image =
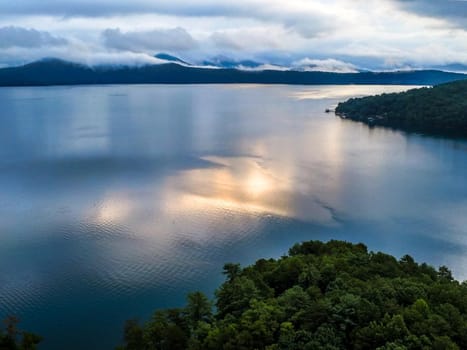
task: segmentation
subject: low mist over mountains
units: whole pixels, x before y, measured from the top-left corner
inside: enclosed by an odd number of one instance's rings
[[[466,79],[467,75],[434,70],[424,70],[389,72],[361,72],[344,70],[340,72],[318,71],[312,69],[303,69],[286,68],[272,69],[268,66],[251,61],[235,61],[227,60],[209,61],[209,65],[203,66],[193,65],[177,57],[166,54],[159,54],[154,57],[159,64],[132,65],[109,65],[89,66],[57,59],[45,59],[21,66],[0,69],[0,86],[32,86],[55,85],[98,84],[146,84],[165,83],[169,84],[202,83],[248,83],[271,84],[371,84],[432,85],[458,80]],[[336,62],[328,62],[332,65]]]
[[[287,62],[282,62],[278,63],[270,60],[238,59],[223,55],[214,56],[210,58],[192,62],[167,53],[160,53],[153,56],[157,59],[180,64],[191,66],[211,68],[221,68],[245,70],[277,70],[314,71],[344,73],[355,73],[361,71],[367,71],[358,68],[353,64],[336,59],[326,58],[328,59],[316,59],[304,58]]]

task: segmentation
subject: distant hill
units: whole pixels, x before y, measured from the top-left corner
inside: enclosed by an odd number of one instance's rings
[[[256,61],[250,60],[236,60],[226,57],[222,56],[218,56],[211,59],[203,61],[202,64],[204,66],[209,66],[223,68],[238,68],[242,67],[247,68],[256,68],[261,67],[262,63]]]
[[[454,63],[453,64],[449,64],[437,66],[433,67],[434,69],[453,72],[458,72],[467,73],[467,66],[466,64]]]
[[[154,56],[154,57],[159,59],[171,62],[180,63],[186,65],[191,65],[191,64],[175,56],[165,53],[159,53]]]
[[[335,113],[343,117],[373,125],[383,126],[410,131],[439,135],[463,137],[467,137],[467,80],[463,80],[439,85],[432,88],[413,89],[402,93],[396,93],[360,98],[354,98],[338,105]]]
[[[311,85],[316,84],[390,84],[413,85],[432,85],[467,78],[467,75],[433,70],[419,71],[385,72],[378,73],[372,72],[349,73],[309,72],[267,70],[259,71],[248,71],[233,69],[213,69],[185,66],[175,63],[141,66],[107,66],[91,67],[56,59],[48,59],[39,61],[18,67],[13,67],[0,69],[0,86],[34,86],[57,85],[98,84],[199,84],[226,83],[291,84]]]

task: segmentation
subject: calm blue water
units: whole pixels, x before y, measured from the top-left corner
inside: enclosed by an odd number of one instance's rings
[[[385,129],[370,129],[364,125],[339,119],[322,111],[347,97],[406,89],[402,87],[350,86],[303,87],[275,86],[214,86],[109,86],[0,89],[0,316],[16,313],[22,320],[21,326],[46,336],[42,349],[110,349],[119,342],[124,320],[133,317],[147,318],[155,308],[182,306],[186,292],[198,289],[210,294],[222,280],[221,271],[224,261],[249,263],[259,258],[280,256],[295,242],[313,239],[343,239],[367,244],[372,250],[382,250],[401,256],[407,253],[436,265],[447,264],[459,279],[467,279],[467,142],[411,135]]]

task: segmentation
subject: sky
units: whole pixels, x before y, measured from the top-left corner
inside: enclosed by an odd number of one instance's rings
[[[239,0],[235,1],[217,0],[40,0],[22,0],[12,1],[0,0],[0,67],[24,64],[42,58],[55,57],[92,65],[107,64],[133,64],[162,63],[153,57],[155,53],[166,52],[197,64],[207,59],[225,56],[235,60],[250,59],[263,63],[265,67],[284,66],[307,70],[320,70],[346,72],[361,70],[393,70],[441,67],[450,70],[467,71],[467,0]]]

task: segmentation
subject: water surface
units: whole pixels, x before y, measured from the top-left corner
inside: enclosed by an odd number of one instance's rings
[[[45,336],[43,349],[110,349],[119,342],[123,321],[131,317],[147,318],[155,308],[182,306],[186,292],[198,289],[210,294],[222,280],[221,270],[224,262],[232,261],[247,264],[261,257],[279,257],[295,242],[313,239],[341,239],[364,243],[374,250],[383,250],[399,256],[407,253],[435,265],[448,264],[459,279],[467,279],[467,142],[422,136],[384,129],[370,129],[366,125],[339,119],[323,111],[352,96],[402,90],[408,87],[380,86],[257,86],[253,85],[157,86],[100,86],[0,89],[0,316],[16,313],[22,320],[22,326]]]

